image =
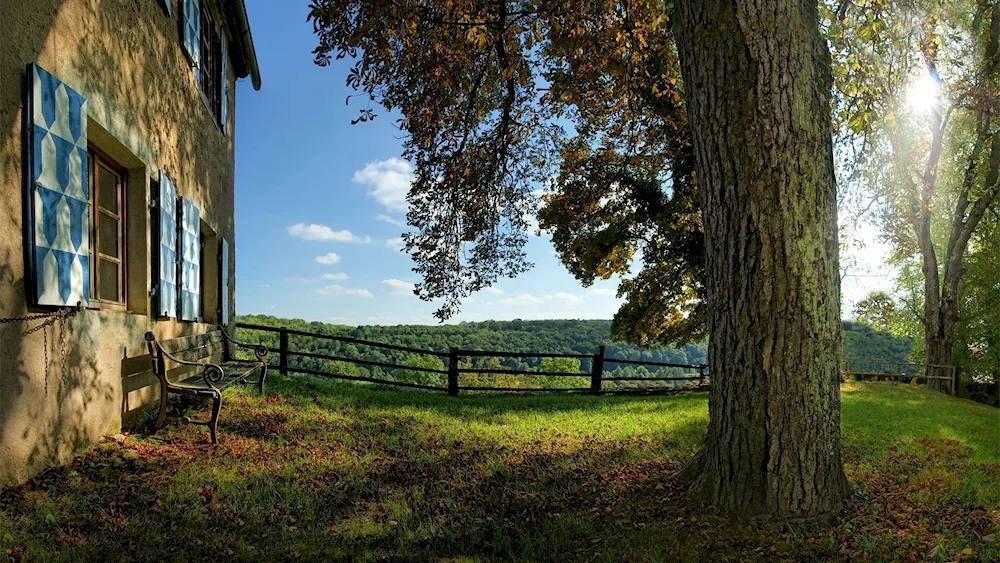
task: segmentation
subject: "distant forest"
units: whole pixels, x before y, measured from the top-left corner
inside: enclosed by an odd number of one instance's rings
[[[446,353],[450,349],[550,353],[595,354],[602,344],[606,347],[605,356],[611,358],[692,365],[706,364],[706,344],[702,342],[681,347],[644,348],[609,340],[610,320],[587,320],[489,321],[448,325],[350,326],[258,315],[240,315],[236,323],[286,328],[326,335],[334,335]],[[446,369],[442,358],[335,341],[292,335],[289,339],[289,349],[293,351],[396,364],[417,368]],[[911,340],[876,330],[863,323],[843,321],[844,357],[848,359],[872,359],[907,362],[911,347]],[[338,361],[313,358],[291,357],[289,366],[356,376],[364,376],[442,386],[446,385],[445,375],[416,370],[390,370]],[[591,359],[557,359],[478,357],[461,359],[460,367],[493,368],[566,373],[590,372]],[[465,386],[526,387],[589,387],[589,380],[582,378],[462,373],[459,384]],[[697,369],[663,368],[605,363],[605,375],[616,377],[668,377],[697,376]],[[266,344],[273,352],[278,349],[278,333],[240,329],[237,336],[243,341]],[[628,381],[605,387],[648,387],[648,383]]]

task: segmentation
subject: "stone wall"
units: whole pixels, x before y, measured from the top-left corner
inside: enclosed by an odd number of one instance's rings
[[[155,399],[158,392],[147,373],[138,385],[131,374],[146,362],[135,359],[146,354],[143,334],[150,329],[162,338],[205,332],[216,321],[217,281],[207,280],[203,287],[204,324],[158,320],[150,315],[151,253],[150,190],[161,169],[167,171],[179,193],[199,206],[205,231],[230,241],[230,278],[235,288],[233,125],[235,88],[231,60],[228,64],[228,137],[209,111],[181,47],[177,6],[171,18],[158,0],[17,0],[0,2],[0,120],[0,319],[46,310],[26,306],[22,156],[26,65],[37,63],[88,99],[88,140],[128,169],[126,217],[127,297],[128,313],[88,309],[66,322],[64,354],[57,325],[24,337],[23,332],[36,323],[0,324],[0,487],[22,482],[47,466],[64,463],[104,435],[120,431],[123,415]],[[215,277],[213,247],[205,256]],[[42,340],[48,340],[47,362]]]

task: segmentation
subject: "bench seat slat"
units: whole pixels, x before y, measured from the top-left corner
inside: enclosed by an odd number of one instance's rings
[[[224,376],[222,381],[214,384],[217,389],[223,390],[235,384],[240,383],[255,372],[261,368],[260,363],[240,362],[227,362],[218,365],[223,369]],[[177,382],[185,386],[205,386],[203,375],[199,373],[190,375]]]
[[[220,329],[204,334],[159,341],[152,332],[146,332],[146,338],[153,364],[153,371],[161,383],[160,412],[155,426],[158,430],[166,420],[167,393],[211,397],[213,401],[211,420],[202,422],[190,421],[197,424],[203,424],[209,427],[213,444],[217,442],[216,429],[221,403],[221,391],[236,384],[255,384],[263,395],[268,366],[266,347],[253,345],[257,361],[232,359],[230,344],[245,347],[249,345],[236,342],[224,332],[224,326]],[[210,364],[222,369],[221,381],[209,382],[206,378]],[[256,373],[256,380],[249,379]]]

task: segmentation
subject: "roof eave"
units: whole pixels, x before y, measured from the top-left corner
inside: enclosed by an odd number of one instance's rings
[[[242,64],[244,72],[240,76],[240,78],[250,76],[252,84],[255,90],[260,90],[261,84],[261,80],[259,68],[245,5],[244,0],[229,0],[229,4],[232,6],[235,17],[235,29],[239,44],[239,49],[243,59]]]

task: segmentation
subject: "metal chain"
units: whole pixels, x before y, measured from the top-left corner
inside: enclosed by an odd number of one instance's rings
[[[45,395],[48,395],[48,382],[49,366],[47,330],[45,328],[58,322],[60,326],[60,345],[61,379],[64,383],[66,379],[67,371],[65,356],[65,329],[66,319],[82,310],[82,304],[78,303],[76,307],[64,307],[53,312],[30,315],[20,317],[0,318],[0,324],[7,324],[17,322],[25,322],[37,320],[44,320],[40,324],[25,331],[22,336],[26,336],[38,331],[42,331],[43,337],[43,352],[45,371]]]

